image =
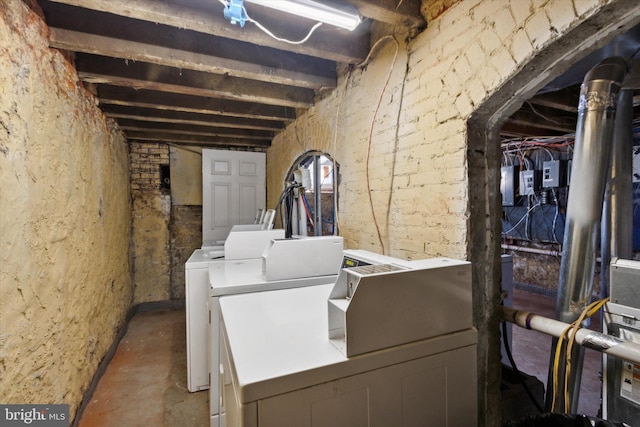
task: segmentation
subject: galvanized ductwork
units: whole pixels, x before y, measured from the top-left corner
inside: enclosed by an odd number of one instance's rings
[[[610,159],[618,94],[629,67],[624,58],[614,57],[602,61],[587,73],[582,84],[578,109],[578,116],[570,180],[570,187],[567,208],[563,246],[563,253],[560,270],[556,311],[556,319],[566,323],[571,323],[578,319],[582,311],[590,301],[593,285],[604,195],[610,168]],[[577,411],[583,356],[583,352],[578,346],[571,356],[572,362],[569,385],[571,399],[570,406],[572,412]],[[562,392],[555,396],[556,408],[564,408],[564,398]],[[564,385],[564,370],[562,370],[559,383]],[[552,348],[552,361],[555,350],[555,342]],[[547,406],[550,407],[552,402],[547,398]]]
[[[601,284],[600,297],[605,299],[609,294],[609,265],[612,258],[616,257],[626,259],[631,259],[633,242],[633,218],[631,214],[633,207],[632,161],[633,137],[633,89],[622,89],[618,96],[611,159],[611,167],[605,193],[601,227],[601,265],[600,280]]]

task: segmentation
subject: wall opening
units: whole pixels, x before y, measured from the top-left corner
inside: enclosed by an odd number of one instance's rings
[[[499,326],[501,321],[501,247],[503,234],[502,219],[503,205],[501,191],[501,166],[511,165],[503,157],[501,133],[505,124],[524,104],[548,84],[571,68],[575,63],[597,49],[607,44],[615,37],[628,31],[640,22],[635,1],[619,1],[604,7],[598,12],[540,51],[507,82],[474,112],[468,122],[468,137],[469,211],[469,250],[468,257],[473,266],[474,296],[474,321],[480,332],[478,351],[479,361],[479,405],[487,410],[481,416],[483,425],[497,425],[493,420],[500,419],[501,399],[500,395],[501,349]],[[562,161],[562,155],[558,154],[556,158]]]
[[[328,154],[318,151],[308,151],[294,161],[285,178],[285,190],[279,207],[285,215],[283,222],[287,235],[295,234],[304,235],[337,235],[337,209],[338,183],[336,170],[338,166]]]

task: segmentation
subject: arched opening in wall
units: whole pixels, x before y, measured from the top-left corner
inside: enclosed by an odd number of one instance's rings
[[[294,235],[337,235],[337,203],[338,191],[337,172],[338,166],[328,154],[318,151],[308,151],[294,161],[285,178],[285,190],[279,201],[280,212],[282,213],[281,220],[287,236]]]
[[[571,84],[560,83],[562,88],[550,92],[550,85],[568,80],[581,60],[624,34],[632,34],[640,21],[634,1],[619,1],[602,9],[540,52],[472,114],[468,124],[468,153],[470,190],[469,249],[468,257],[472,261],[474,280],[474,319],[480,331],[479,348],[479,381],[480,403],[486,425],[496,425],[491,419],[509,420],[523,414],[516,411],[526,408],[536,411],[524,393],[517,407],[507,406],[498,387],[501,383],[502,361],[507,363],[501,344],[500,322],[502,318],[500,306],[503,271],[503,254],[513,256],[515,281],[519,281],[518,270],[535,268],[540,275],[553,276],[553,268],[558,269],[564,221],[563,201],[568,193],[565,175],[572,153],[568,135],[575,132],[577,111],[577,91],[587,69]],[[518,367],[546,390],[551,344],[551,337],[540,334],[524,336],[534,332],[513,327],[512,350]],[[577,412],[592,416],[600,414],[600,352],[586,354]],[[541,296],[518,283],[511,296],[516,296],[513,306],[554,318],[556,301],[550,286],[536,286],[549,294]],[[546,260],[535,266],[521,263],[526,256]],[[547,128],[541,134],[530,134],[533,128],[543,124]],[[560,104],[554,93],[559,91],[570,100]],[[635,128],[638,124],[638,106],[634,104]],[[557,286],[557,276],[549,282]]]

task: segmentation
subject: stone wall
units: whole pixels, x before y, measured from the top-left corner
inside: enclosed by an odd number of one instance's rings
[[[439,256],[468,259],[474,262],[474,321],[479,331],[478,357],[480,426],[499,426],[499,345],[498,324],[500,270],[499,251],[499,150],[497,134],[499,120],[503,120],[539,88],[560,74],[601,40],[639,20],[633,1],[568,0],[548,1],[525,0],[501,1],[466,0],[458,2],[442,2],[447,11],[429,22],[427,29],[407,44],[385,38],[372,54],[370,63],[340,71],[338,89],[315,105],[277,136],[268,152],[268,206],[275,204],[287,170],[301,153],[313,149],[326,152],[340,163],[339,220],[346,247],[367,249],[409,259]],[[469,133],[468,122],[480,109],[485,128]],[[438,3],[427,0],[426,5]]]
[[[99,364],[123,324],[132,299],[129,253],[131,226],[131,205],[129,193],[128,152],[124,137],[100,112],[93,97],[84,90],[72,66],[61,53],[48,47],[48,30],[39,17],[19,0],[0,0],[0,183],[0,361],[0,403],[69,403],[72,418]]]

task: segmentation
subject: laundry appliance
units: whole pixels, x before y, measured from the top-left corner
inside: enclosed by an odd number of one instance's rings
[[[221,263],[210,263],[209,268],[210,296],[209,303],[210,317],[208,345],[210,384],[209,392],[211,425],[218,427],[223,423],[219,416],[219,390],[220,306],[219,301],[230,295],[253,293],[267,293],[274,290],[314,286],[334,283],[342,264],[343,256],[343,238],[338,236],[297,236],[290,239],[272,239],[265,248],[260,259],[243,260]]]
[[[610,302],[606,304],[604,312],[603,333],[610,335],[613,339],[611,345],[616,345],[618,340],[640,344],[640,261],[615,258],[610,263]],[[603,415],[604,419],[630,423],[640,420],[640,364],[603,354],[603,385],[602,393]]]
[[[357,266],[342,269],[335,283],[319,286],[226,296],[219,299],[221,321],[220,400],[222,418],[226,427],[272,427],[290,425],[303,427],[408,425],[459,426],[472,427],[477,425],[477,332],[472,325],[471,267],[468,262],[439,258],[428,260],[411,261],[395,260],[391,263],[365,265],[353,259]]]
[[[187,371],[187,389],[192,392],[209,389],[208,368],[208,331],[209,317],[208,303],[210,283],[208,265],[213,262],[225,262],[249,259],[255,259],[260,261],[264,249],[270,240],[284,238],[285,233],[283,229],[260,230],[243,230],[239,228],[230,232],[221,249],[199,249],[195,250],[185,264],[185,297],[186,319]]]

